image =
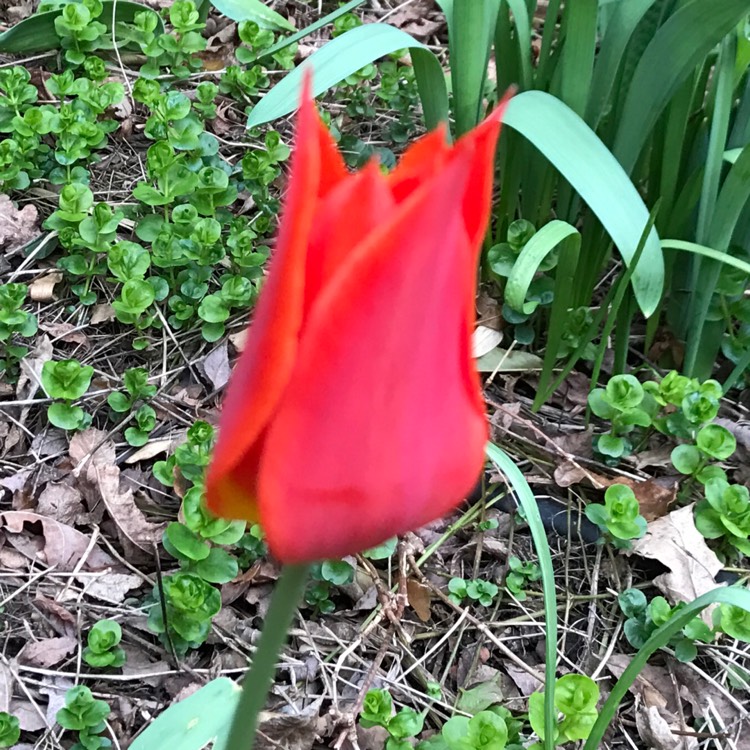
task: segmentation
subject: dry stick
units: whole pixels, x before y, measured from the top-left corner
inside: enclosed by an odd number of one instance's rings
[[[586,648],[586,654],[583,661],[588,662],[593,656],[594,631],[595,627],[597,612],[597,598],[592,598],[589,604],[588,619],[586,639],[587,643]],[[591,594],[595,596],[598,592],[599,574],[603,547],[597,546],[593,569],[591,575]]]
[[[509,659],[517,666],[535,678],[544,686],[545,681],[544,676],[525,662],[502,643],[483,622],[467,612],[467,619]],[[420,582],[427,586],[437,597],[455,611],[460,614],[467,610],[456,604],[426,577],[419,568],[414,557],[410,554],[409,561],[413,573],[419,578]]]

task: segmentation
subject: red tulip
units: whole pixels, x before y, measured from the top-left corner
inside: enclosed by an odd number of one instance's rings
[[[260,296],[246,346],[231,379],[221,417],[218,441],[207,481],[208,508],[219,516],[262,523],[272,553],[281,561],[296,563],[337,557],[360,551],[441,516],[461,502],[480,476],[488,431],[479,383],[471,358],[476,266],[490,211],[495,148],[503,106],[451,148],[441,128],[413,144],[391,175],[383,175],[374,161],[358,173],[349,174],[309,95],[305,95],[299,114],[289,187],[269,277]]]

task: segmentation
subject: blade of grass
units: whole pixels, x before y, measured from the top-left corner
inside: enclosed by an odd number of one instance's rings
[[[561,99],[579,116],[583,116],[591,86],[597,37],[598,0],[577,0],[575,3],[565,3],[563,31],[564,37],[561,67]]]
[[[631,263],[640,239],[640,230],[647,222],[649,213],[636,189],[614,157],[583,120],[553,96],[537,91],[520,93],[510,101],[503,122],[516,130],[535,145],[568,181],[597,216],[614,242],[627,264]],[[657,233],[653,229],[646,242],[642,259],[631,278],[635,294],[642,312],[647,316],[655,310],[662,295],[664,276],[664,263]]]
[[[319,29],[334,22],[338,18],[344,15],[362,4],[367,0],[350,0],[350,1],[306,27],[289,36],[281,38],[273,45],[262,52],[258,57],[259,60],[268,57],[305,38]]]
[[[453,0],[453,17],[449,42],[455,124],[455,135],[459,137],[473,128],[479,121],[493,34],[498,13],[500,0]]]
[[[737,362],[734,368],[723,384],[722,388],[724,394],[728,393],[735,385],[750,369],[750,348],[748,348],[745,353]]]
[[[628,2],[621,2],[616,4],[600,46],[600,50],[595,63],[587,105],[585,120],[595,130],[606,110],[609,101],[615,88],[618,70],[622,63],[626,49],[639,23],[656,0],[632,0]]]
[[[712,248],[688,241],[669,239],[661,241],[662,248],[688,252],[731,266],[750,275],[750,264],[725,252],[721,252]]]
[[[313,70],[313,92],[316,97],[360,69],[386,55],[405,48],[410,48],[426,123],[428,130],[436,127],[439,122],[448,118],[448,98],[444,73],[436,56],[424,45],[405,32],[387,24],[366,24],[355,28],[333,39],[315,52],[271,89],[251,111],[248,120],[248,129],[279,118],[297,110],[304,73],[309,69]]]
[[[285,18],[259,0],[211,0],[211,4],[224,15],[236,22],[247,20],[255,22],[262,28],[266,28],[275,31],[294,31],[295,27]]]
[[[520,80],[510,80],[505,81],[503,88],[516,83],[520,83],[523,90],[530,90],[533,85],[533,72],[531,62],[532,45],[531,40],[531,23],[529,13],[524,0],[502,0],[500,14],[507,21],[507,5],[512,13],[516,39],[516,50],[501,50],[500,22],[497,26],[498,32],[495,37],[495,44],[496,66],[498,73],[498,85],[500,86],[500,74],[503,66],[510,64],[511,54],[518,65],[513,65],[520,70]]]
[[[545,618],[545,703],[544,707],[545,725],[549,727],[555,726],[557,713],[554,702],[557,654],[557,612],[555,582],[549,545],[537,503],[533,493],[522,473],[504,450],[490,442],[486,447],[486,455],[505,476],[525,514],[539,560],[541,572]],[[546,732],[544,744],[545,750],[554,750],[554,732]]]
[[[702,595],[672,616],[666,623],[656,630],[634,657],[614,686],[603,706],[582,750],[595,750],[602,745],[603,736],[616,714],[619,704],[647,663],[649,658],[656,650],[666,646],[671,638],[682,630],[691,620],[708,606],[715,603],[724,603],[734,605],[750,613],[750,591],[737,588],[719,588]]]
[[[557,22],[560,9],[560,0],[549,0],[546,13],[544,19],[542,37],[537,73],[538,89],[546,86],[551,76],[550,66],[552,55],[552,44],[556,34]]]
[[[648,136],[662,112],[687,76],[695,69],[715,46],[746,16],[748,11],[747,0],[714,0],[710,3],[700,0],[686,0],[667,20],[655,34],[639,61],[627,94],[614,145],[613,152],[627,173],[632,172]]]

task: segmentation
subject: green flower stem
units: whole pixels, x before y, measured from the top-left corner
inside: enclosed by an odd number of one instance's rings
[[[273,681],[278,656],[287,639],[289,629],[304,589],[310,567],[309,565],[287,565],[282,568],[281,575],[274,590],[259,642],[249,671],[243,683],[243,690],[233,720],[225,750],[252,750],[254,742],[259,713],[264,706]]]

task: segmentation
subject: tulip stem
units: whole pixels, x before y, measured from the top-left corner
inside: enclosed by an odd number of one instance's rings
[[[250,668],[243,682],[241,695],[233,719],[225,750],[252,750],[255,738],[259,714],[264,706],[274,678],[278,656],[287,639],[289,629],[291,625],[308,576],[310,565],[285,565],[273,592],[270,605]]]

